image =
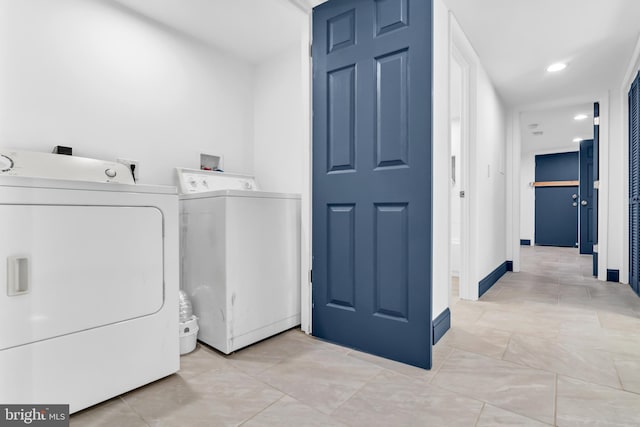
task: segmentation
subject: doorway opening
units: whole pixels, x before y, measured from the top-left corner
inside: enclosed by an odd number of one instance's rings
[[[470,78],[471,71],[469,63],[455,44],[451,46],[449,74],[449,110],[450,188],[450,246],[450,291],[449,295],[450,305],[458,299],[474,299],[478,297],[471,295],[471,278],[469,261],[470,255],[469,232],[470,217],[469,198],[469,171],[470,119],[470,93],[471,89]]]
[[[520,206],[520,246],[546,246],[567,247],[586,258],[596,251],[597,222],[594,189],[597,185],[597,169],[596,146],[598,128],[594,126],[594,118],[597,114],[594,103],[577,104],[537,111],[521,112]],[[535,252],[525,250],[521,252],[524,264],[525,257]],[[592,268],[588,268],[583,274],[590,275]],[[591,262],[584,264],[592,266]]]

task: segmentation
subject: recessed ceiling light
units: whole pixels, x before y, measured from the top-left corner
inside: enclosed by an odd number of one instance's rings
[[[573,141],[574,142],[578,143],[582,141],[584,139],[582,138],[576,137],[578,138],[574,138]]]
[[[544,132],[540,130],[536,130],[538,131],[534,131],[531,133],[535,136],[540,136],[544,134]]]
[[[528,128],[533,130],[534,129],[535,129],[540,125],[536,123],[531,123],[533,124],[530,124],[529,123]]]
[[[564,70],[567,66],[565,63],[554,63],[547,68],[547,71],[552,73]]]
[[[575,120],[582,120],[587,119],[588,116],[584,114],[579,114],[574,117]]]

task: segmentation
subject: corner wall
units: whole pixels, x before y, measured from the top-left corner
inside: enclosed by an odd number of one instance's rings
[[[451,39],[454,31],[457,43],[463,44],[464,55],[470,66],[470,138],[468,158],[469,188],[465,189],[467,195],[465,199],[471,210],[469,237],[470,246],[469,273],[472,290],[471,299],[478,299],[478,282],[506,261],[506,140],[507,118],[504,106],[472,46],[445,5],[442,0],[434,0],[434,78],[433,157],[434,217],[433,230],[434,240],[433,263],[433,314],[435,318],[449,306],[450,280],[450,226],[449,222],[450,200],[450,188],[449,95],[449,60]]]
[[[0,147],[50,152],[55,145],[72,145],[75,155],[110,160],[120,157],[138,160],[140,164],[140,183],[173,184],[175,166],[198,168],[200,152],[224,155],[224,170],[253,173],[253,72],[252,67],[204,44],[114,3],[95,0],[43,0],[13,1],[1,0],[0,8]]]

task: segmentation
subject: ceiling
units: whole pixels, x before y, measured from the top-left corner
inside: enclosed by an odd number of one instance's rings
[[[640,32],[640,1],[636,0],[444,0],[453,13],[471,42],[499,93],[508,106],[518,106],[536,104],[600,93],[611,88],[619,88]],[[554,74],[546,73],[546,66],[564,60],[568,65],[566,70]]]
[[[521,146],[522,153],[541,153],[553,151],[559,148],[577,150],[579,149],[579,142],[573,142],[574,138],[593,139],[593,104],[587,103],[567,107],[557,108],[540,111],[521,112],[522,142]],[[580,121],[573,118],[579,114],[583,114],[588,117]],[[541,132],[543,134],[535,134]]]
[[[562,105],[562,100],[580,99],[602,93],[609,89],[619,88],[640,32],[640,0],[442,0],[455,16],[469,39],[500,96],[507,106],[535,110],[526,106],[551,104]],[[113,0],[165,25],[170,26],[251,63],[259,63],[299,40],[305,17],[304,11],[325,1],[318,0]],[[550,150],[553,146],[566,147],[577,136],[587,136],[591,125],[574,121],[575,109],[589,111],[591,106],[580,105],[523,114],[523,152],[528,144],[536,144],[538,150]],[[547,66],[561,60],[569,65],[564,71],[552,74],[546,72]],[[533,137],[526,126],[537,122],[544,135]]]
[[[114,1],[163,24],[171,27],[251,63],[259,63],[287,47],[299,42],[305,15],[293,2],[285,0],[114,0]]]

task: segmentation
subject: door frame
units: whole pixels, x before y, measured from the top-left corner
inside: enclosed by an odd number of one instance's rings
[[[449,61],[455,60],[461,66],[463,83],[462,92],[461,125],[461,168],[462,188],[465,192],[465,196],[461,201],[461,228],[460,239],[461,253],[459,279],[459,298],[469,300],[477,300],[479,296],[478,281],[475,265],[472,261],[476,246],[477,239],[473,222],[477,203],[475,199],[476,189],[475,180],[470,179],[475,170],[471,159],[476,158],[475,144],[477,109],[477,85],[476,81],[477,65],[473,47],[466,42],[466,37],[452,12],[449,12]],[[450,130],[451,116],[451,108],[447,113],[448,121],[448,153],[451,153],[451,134]],[[451,298],[451,262],[449,257],[448,280],[449,298]],[[451,249],[451,224],[449,220],[447,248],[449,254]],[[448,191],[448,206],[451,206],[451,191]],[[451,76],[449,65],[448,76],[448,82]],[[450,164],[448,176],[451,176]],[[450,88],[448,98],[451,99]]]
[[[522,129],[521,114],[525,112],[538,111],[566,107],[574,105],[598,102],[600,106],[599,195],[599,200],[608,200],[609,194],[609,181],[608,177],[610,120],[610,95],[608,91],[585,95],[575,98],[566,98],[554,102],[526,105],[511,109],[512,123],[511,140],[506,143],[511,147],[512,154],[509,158],[511,164],[512,176],[508,178],[515,183],[511,197],[511,226],[513,233],[507,244],[507,249],[513,256],[513,262],[514,272],[520,271],[520,206],[523,188],[520,182]],[[608,259],[608,232],[607,227],[609,215],[609,208],[608,203],[598,203],[598,242],[597,246],[598,256],[598,280],[606,282]],[[623,269],[620,273],[620,282],[628,283],[628,270],[627,274],[627,282],[623,282],[625,268],[628,268],[628,261],[623,258]],[[628,225],[625,225],[627,243],[626,248],[626,255],[628,259]],[[628,212],[625,211],[625,221],[628,221]],[[626,171],[627,181],[628,183],[628,171]],[[626,210],[629,202],[625,202]],[[626,160],[628,164],[628,153]]]

